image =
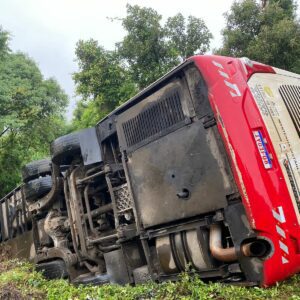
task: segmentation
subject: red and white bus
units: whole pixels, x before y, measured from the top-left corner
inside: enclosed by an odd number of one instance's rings
[[[300,270],[299,190],[300,182],[300,75],[288,72],[247,59],[205,55],[190,58],[111,113],[92,128],[58,138],[51,145],[51,169],[42,174],[25,165],[24,185],[18,189],[25,191],[19,195],[27,205],[23,207],[24,219],[10,220],[8,207],[16,200],[11,194],[1,200],[3,208],[0,212],[3,243],[14,245],[24,237],[24,231],[20,230],[19,225],[34,219],[34,225],[26,226],[32,237],[30,256],[47,273],[57,263],[72,280],[79,282],[100,282],[137,283],[150,279],[160,281],[174,278],[182,271],[191,267],[204,279],[268,286],[291,276]],[[33,187],[40,183],[44,190],[34,197]],[[52,173],[52,181],[44,179]],[[2,211],[6,212],[5,217],[1,216]]]

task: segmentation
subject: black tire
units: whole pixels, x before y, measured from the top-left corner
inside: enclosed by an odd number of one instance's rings
[[[44,176],[46,177],[41,177],[30,181],[25,184],[24,187],[24,191],[26,200],[33,201],[43,197],[44,196],[51,190],[52,184],[52,180],[51,176]]]
[[[68,165],[73,161],[74,157],[80,155],[80,145],[79,134],[80,133],[76,132],[58,138],[51,143],[50,149],[53,163],[54,163],[58,165]]]
[[[25,165],[22,169],[22,174],[23,182],[25,183],[29,181],[37,178],[41,176],[50,175],[51,175],[51,161],[48,157],[47,159],[37,160],[38,161],[33,161]]]
[[[68,276],[68,274],[65,262],[63,260],[59,259],[60,260],[56,260],[48,262],[40,263],[36,265],[36,269],[38,272],[42,272],[45,278],[50,279],[56,279],[67,278]]]

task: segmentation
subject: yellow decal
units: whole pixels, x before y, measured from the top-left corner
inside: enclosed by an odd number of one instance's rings
[[[273,98],[274,96],[272,91],[270,87],[266,86],[264,87],[264,91],[268,96]]]

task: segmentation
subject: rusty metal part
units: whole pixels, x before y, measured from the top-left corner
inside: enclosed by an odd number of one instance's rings
[[[30,204],[28,208],[29,212],[32,212],[44,210],[50,207],[52,204],[57,198],[61,191],[63,186],[63,182],[61,177],[60,176],[60,170],[58,165],[52,164],[52,187],[49,193],[45,196],[34,203]]]
[[[98,166],[91,168],[90,168],[86,171],[85,176],[88,176],[96,171],[98,171],[98,170],[103,168],[103,166],[102,165],[98,165]]]
[[[45,228],[45,219],[46,218],[37,220],[37,233],[39,237],[40,249],[41,249],[45,246],[47,247],[52,244],[52,240],[48,233],[46,232],[44,226]]]
[[[129,194],[132,200],[132,207],[136,225],[137,227],[137,231],[140,232],[141,232],[142,228],[141,220],[139,215],[138,212],[137,202],[134,197],[130,178],[129,177],[128,165],[127,164],[126,152],[123,152],[121,157],[123,166]],[[150,269],[150,273],[153,274],[153,271],[154,267],[150,265],[150,261],[147,261]],[[144,248],[148,248],[147,247],[143,241],[142,244],[145,252],[146,251],[147,253],[148,250]]]
[[[237,260],[238,258],[236,251],[234,247],[223,248],[222,243],[222,235],[221,226],[217,224],[210,225],[210,234],[209,245],[212,256],[218,260],[225,262],[232,262]],[[256,240],[245,244],[241,246],[240,250],[242,255],[249,257],[262,257],[266,255],[268,251],[268,247],[265,241],[260,240]]]
[[[114,234],[113,234],[97,238],[93,239],[87,239],[87,243],[90,245],[93,244],[104,242],[115,239],[118,239],[118,234],[116,233]]]
[[[156,239],[156,249],[160,264],[161,267],[165,274],[171,274],[178,273],[179,271],[176,265],[174,258],[172,254],[172,250],[170,241],[169,236],[163,236],[165,237],[160,237]]]
[[[118,214],[123,215],[125,215],[131,212],[133,208],[133,201],[131,196],[129,192],[128,185],[126,182],[125,184],[123,184],[113,188],[116,200],[116,206]]]
[[[98,243],[97,247],[100,251],[104,253],[107,252],[115,250],[120,248],[120,245],[115,245],[117,244],[108,246],[103,246],[99,244]]]
[[[115,225],[116,228],[120,227],[119,226],[119,220],[117,212],[116,200],[113,188],[111,181],[111,179],[108,173],[107,173],[105,177],[108,188],[111,198],[114,215]]]
[[[65,222],[67,218],[62,216],[61,215],[57,210],[51,210],[48,214],[45,220],[44,225],[44,229],[47,234],[51,237],[54,243],[54,247],[67,247],[68,242],[66,237],[68,230],[70,229],[65,227]]]
[[[37,252],[40,250],[41,246],[39,234],[38,226],[36,217],[33,217],[32,220],[32,231],[33,241],[36,253]]]
[[[222,235],[221,226],[217,224],[212,224],[210,227],[210,231],[209,246],[211,253],[213,257],[220,261],[227,262],[232,262],[237,260],[237,255],[234,247],[224,248],[223,249],[222,242]]]
[[[94,218],[100,215],[108,212],[113,210],[113,208],[112,203],[108,203],[108,204],[103,205],[96,209],[90,211],[90,214],[92,218]],[[86,213],[85,215],[84,213],[84,218],[88,218],[88,213]]]
[[[112,205],[111,203],[100,207],[98,209],[92,210],[90,209],[89,198],[89,185],[86,185],[85,189],[84,187],[84,194],[85,204],[87,212],[83,216],[84,219],[88,219],[89,224],[91,231],[95,234],[97,234],[98,233],[96,229],[94,227],[92,219],[102,214],[112,210]]]
[[[83,203],[83,196],[80,189],[77,185],[77,181],[83,177],[85,173],[85,166],[79,166],[66,174],[67,182],[65,191],[66,199],[68,212],[69,218],[71,215],[70,222],[70,226],[72,231],[73,231],[72,235],[73,243],[75,242],[74,249],[77,248],[77,250],[75,250],[81,261],[88,260],[91,262],[95,262],[99,266],[99,270],[102,272],[105,268],[104,261],[99,254],[99,250],[95,247],[88,247],[87,242],[87,237],[89,237],[89,233],[86,222]]]
[[[96,173],[81,179],[79,179],[75,182],[78,184],[81,184],[92,179],[100,176],[105,175],[106,171],[107,172],[106,170],[101,170],[103,171],[100,171]]]
[[[45,249],[34,258],[34,262],[37,263],[54,259],[55,258],[61,258],[65,262],[67,267],[71,266],[76,264],[78,260],[78,256],[70,251],[69,249],[60,247],[61,248],[52,247],[54,248],[47,248]]]
[[[68,182],[68,181],[65,177],[64,182],[64,192],[66,203],[67,208],[68,218],[69,223],[71,232],[72,240],[73,247],[76,254],[79,260],[81,260],[81,257],[79,253],[78,247],[78,243],[77,238],[74,227],[74,223],[71,210],[69,197]]]
[[[9,239],[13,238],[22,234],[28,230],[30,219],[31,217],[27,209],[27,203],[25,203],[24,191],[23,190],[23,185],[20,185],[2,198],[0,201],[0,242]]]
[[[190,266],[197,270],[201,271],[206,270],[213,267],[212,261],[208,254],[208,250],[204,240],[204,231],[198,228],[196,228],[187,231],[183,231],[159,237],[156,240],[156,248],[157,254],[161,267],[165,274],[174,274],[186,270],[187,267]]]
[[[81,212],[83,211],[82,200],[81,194],[78,190],[76,185],[77,177],[81,176],[83,171],[81,167],[76,167],[71,173],[68,177],[69,198],[70,208],[70,212],[72,216],[73,221],[70,225],[74,227],[74,230],[77,242],[80,246],[81,252],[83,256],[88,256],[85,236],[87,236],[87,232],[85,222],[82,222],[82,216]]]
[[[95,273],[100,271],[98,266],[92,265],[87,262],[88,261],[83,261],[83,265],[85,265],[85,266],[90,272]]]
[[[28,220],[30,216],[29,215],[29,211],[28,213],[27,206],[25,196],[24,190],[22,186],[21,188],[21,192],[22,204],[22,211],[23,221],[25,229],[26,232],[28,228]],[[0,205],[1,207],[1,203]]]
[[[89,195],[88,197],[89,189],[89,185],[86,185],[85,189],[84,187],[84,194],[85,204],[87,212],[84,216],[84,217],[87,216],[87,217],[91,231],[96,234],[97,232],[94,227],[92,219],[90,207],[89,200]]]

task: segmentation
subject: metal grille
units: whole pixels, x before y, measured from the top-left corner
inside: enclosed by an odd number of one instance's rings
[[[285,166],[290,183],[292,188],[293,192],[298,208],[299,210],[300,208],[299,197],[299,193],[297,184],[292,171],[291,172],[290,164],[288,160],[285,160],[284,162],[284,166]]]
[[[127,146],[130,147],[139,143],[150,137],[155,135],[176,124],[184,120],[185,118],[182,108],[181,103],[179,92],[180,91],[176,90],[168,94],[168,95],[157,101],[150,103],[148,107],[143,110],[143,111],[133,118],[127,121],[122,124]]]
[[[114,188],[114,194],[116,201],[116,207],[119,213],[121,212],[125,212],[132,208],[132,200],[129,193],[127,184],[125,184],[118,187]]]
[[[284,85],[280,86],[279,91],[289,112],[290,115],[295,126],[299,136],[300,136],[300,86],[290,85]]]

